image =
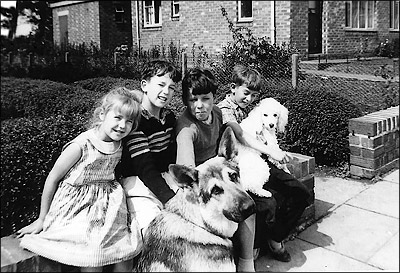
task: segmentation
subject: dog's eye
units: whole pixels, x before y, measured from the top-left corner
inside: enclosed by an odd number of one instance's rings
[[[264,114],[265,117],[268,117],[268,114]]]
[[[273,114],[274,118],[275,117],[279,116],[277,114]]]
[[[229,172],[229,177],[232,182],[237,182],[238,180],[238,173],[234,172],[230,173]]]
[[[211,194],[214,195],[219,195],[223,193],[224,191],[223,189],[217,186],[214,186],[211,191]]]

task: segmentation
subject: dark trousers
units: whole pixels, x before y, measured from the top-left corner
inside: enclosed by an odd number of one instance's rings
[[[264,188],[272,193],[272,197],[268,198],[258,196],[251,193],[250,194],[256,204],[256,221],[255,248],[259,248],[265,245],[268,239],[280,242],[285,239],[296,226],[297,222],[308,205],[311,194],[307,188],[298,180],[291,175],[278,168],[268,161],[270,168],[270,175],[269,180],[264,186]]]

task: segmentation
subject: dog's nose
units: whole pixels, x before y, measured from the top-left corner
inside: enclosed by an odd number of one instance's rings
[[[274,126],[273,122],[272,124],[271,122],[269,125],[270,128],[273,128]]]

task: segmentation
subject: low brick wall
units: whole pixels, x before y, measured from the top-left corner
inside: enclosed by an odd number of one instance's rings
[[[361,178],[366,178],[370,179],[379,174],[384,173],[394,168],[399,168],[399,106],[396,106],[360,117],[351,119],[349,121],[350,168],[350,172],[351,176]]]
[[[61,264],[39,256],[27,250],[23,249],[19,246],[20,240],[12,236],[9,236],[1,238],[1,272],[80,272],[79,268]],[[314,186],[315,158],[295,153],[290,154],[294,157],[287,165],[293,176],[306,185],[312,194],[310,200],[311,205],[306,208],[298,223],[297,232],[301,231],[314,221],[315,211],[314,201],[315,199]]]
[[[291,161],[287,165],[288,168],[293,176],[303,183],[311,193],[309,203],[312,204],[308,206],[303,213],[298,222],[298,226],[296,231],[301,231],[314,222],[315,218],[315,191],[314,193],[315,180],[314,176],[315,170],[315,159],[316,158],[296,153],[290,153],[293,157]]]

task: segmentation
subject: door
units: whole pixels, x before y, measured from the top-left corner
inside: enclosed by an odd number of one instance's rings
[[[60,39],[60,44],[63,48],[64,47],[68,45],[68,15],[61,15],[63,16],[59,16],[59,21]]]
[[[308,17],[308,25],[308,31],[309,41],[308,50],[309,54],[313,54],[322,53],[322,5],[323,1],[308,1],[309,2]]]

